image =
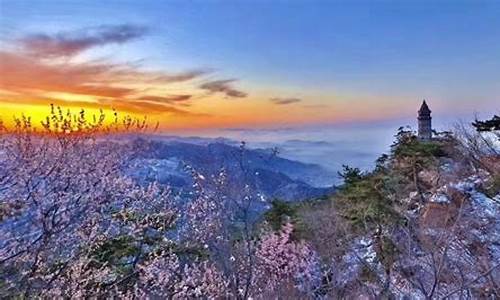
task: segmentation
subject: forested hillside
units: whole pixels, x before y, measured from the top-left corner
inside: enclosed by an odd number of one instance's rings
[[[475,122],[477,131],[465,125],[457,126],[455,133],[441,133],[431,142],[420,142],[413,132],[400,127],[390,152],[379,157],[375,169],[367,173],[346,165],[341,175],[345,182],[333,196],[292,207],[278,201],[267,215],[268,222],[276,224],[290,216],[297,229],[296,237],[308,241],[317,252],[322,262],[322,282],[316,293],[329,298],[356,297],[384,298],[388,297],[433,298],[494,298],[499,296],[500,290],[500,242],[500,162],[498,134],[491,122]]]
[[[261,160],[252,152],[249,160],[242,146],[235,159],[212,172],[186,163],[184,169],[191,182],[188,198],[172,189],[167,182],[159,182],[153,179],[143,180],[130,170],[138,167],[137,158],[158,145],[144,140],[140,143],[124,138],[123,132],[145,130],[144,124],[129,118],[106,125],[103,115],[89,120],[83,110],[78,116],[54,108],[42,128],[35,128],[28,117],[17,119],[13,130],[0,125],[0,296],[4,298],[87,298],[152,299],[163,298],[186,299],[272,299],[401,298],[494,298],[499,296],[500,226],[500,157],[498,151],[499,137],[495,119],[457,127],[453,133],[436,133],[433,141],[421,142],[410,129],[400,128],[389,153],[381,156],[372,171],[364,172],[354,167],[345,166],[341,174],[345,183],[325,197],[293,203],[275,200],[267,213],[256,213],[255,207],[270,203],[260,192],[253,177],[259,175],[250,163]],[[282,159],[286,166],[303,167]]]

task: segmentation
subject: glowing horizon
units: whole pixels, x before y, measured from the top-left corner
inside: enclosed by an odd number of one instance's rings
[[[240,127],[297,126],[312,124],[374,121],[413,116],[422,98],[429,99],[432,107],[443,115],[457,115],[498,109],[500,90],[494,78],[500,78],[497,56],[500,42],[491,38],[500,34],[500,21],[494,17],[500,10],[500,5],[466,2],[460,5],[419,3],[373,5],[367,2],[345,5],[333,4],[227,3],[219,5],[200,2],[189,5],[180,2],[158,3],[145,1],[142,6],[132,1],[103,4],[99,2],[76,3],[7,1],[1,4],[0,14],[4,27],[0,32],[0,116],[8,123],[14,114],[25,114],[40,119],[46,115],[50,103],[74,110],[116,109],[122,114],[147,117],[153,122],[159,121],[161,130]]]

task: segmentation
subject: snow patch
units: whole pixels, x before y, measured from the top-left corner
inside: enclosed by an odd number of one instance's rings
[[[473,204],[475,208],[479,212],[482,217],[489,217],[493,218],[496,217],[499,212],[500,208],[498,203],[495,202],[495,201],[484,194],[476,190],[472,190],[474,191],[470,192],[470,196],[473,202]]]
[[[433,194],[429,200],[430,202],[441,203],[449,203],[450,201],[449,197],[447,195],[439,193],[440,194]]]
[[[374,249],[373,244],[373,240],[370,238],[361,238],[358,243],[358,248],[357,246],[358,251],[358,255],[364,260],[369,263],[373,263],[374,262],[377,255]]]

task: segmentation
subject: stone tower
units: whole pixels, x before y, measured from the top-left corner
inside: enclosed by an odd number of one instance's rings
[[[424,100],[418,112],[418,138],[423,141],[428,141],[432,139],[431,111],[428,106],[425,100]]]

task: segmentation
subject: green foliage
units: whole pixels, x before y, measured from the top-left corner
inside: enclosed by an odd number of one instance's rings
[[[413,131],[401,126],[395,136],[395,141],[392,146],[390,155],[384,154],[376,161],[376,168],[371,173],[364,173],[358,168],[344,165],[342,171],[338,173],[344,180],[344,184],[340,187],[337,194],[333,196],[332,200],[339,215],[343,217],[356,230],[368,232],[376,228],[380,228],[403,223],[404,219],[398,212],[401,204],[398,195],[402,193],[406,194],[415,188],[415,181],[418,181],[418,172],[428,166],[433,166],[438,158],[448,156],[445,150],[446,142],[440,140],[425,142],[419,140]]]
[[[400,220],[398,215],[393,208],[393,203],[386,195],[385,190],[386,188],[383,174],[376,173],[368,174],[363,176],[358,173],[353,179],[347,181],[340,189],[334,200],[337,207],[342,216],[346,218],[353,226],[359,229],[368,229],[376,225],[387,224],[391,224]]]
[[[393,153],[396,158],[413,157],[423,158],[421,159],[436,157],[444,157],[447,155],[443,149],[441,144],[437,142],[424,142],[420,141],[416,138],[410,140],[406,140],[405,142],[400,144],[395,148]]]
[[[482,189],[482,190],[487,196],[492,198],[499,194],[500,194],[500,174],[495,174],[497,175],[492,176],[491,179],[486,182]]]
[[[386,270],[390,270],[396,259],[399,252],[396,246],[393,241],[389,238],[385,236],[384,236],[380,239],[378,247],[374,248],[376,249],[377,257]]]
[[[396,140],[394,142],[393,141],[392,148],[394,148],[398,145],[405,143],[407,141],[411,140],[416,139],[416,136],[414,132],[408,127],[399,127],[397,132],[395,136],[394,136]]]
[[[388,171],[390,177],[394,174],[399,174],[413,181],[413,185],[419,192],[422,187],[419,183],[419,172],[425,169],[437,167],[440,157],[450,157],[447,152],[450,151],[450,141],[443,139],[428,141],[422,141],[417,138],[413,132],[400,129],[396,136],[396,140],[391,147],[390,164]]]
[[[176,215],[173,213],[165,213],[161,212],[145,214],[139,215],[135,211],[123,210],[124,211],[117,212],[113,214],[114,218],[126,224],[133,224],[146,225],[151,228],[160,232],[163,232],[174,229],[176,224]]]
[[[183,259],[192,260],[204,259],[208,259],[209,255],[209,251],[206,249],[202,248],[198,246],[190,245],[177,244],[173,244],[172,246],[171,244],[170,252],[175,254],[179,257]]]
[[[446,155],[441,143],[436,141],[420,141],[412,130],[405,130],[405,127],[400,127],[395,137],[395,141],[392,146],[392,152],[393,158],[418,157],[424,158],[427,157],[442,157]]]
[[[360,280],[362,282],[369,282],[373,283],[377,282],[378,277],[377,276],[376,272],[372,270],[369,266],[365,265],[363,265],[361,269]]]
[[[95,262],[101,265],[107,263],[114,265],[121,261],[122,259],[135,256],[139,253],[140,249],[132,236],[122,235],[115,238],[106,241],[100,245],[92,251],[91,256]]]
[[[377,159],[375,163],[376,163],[375,171],[383,171],[386,169],[387,165],[387,164],[390,160],[390,156],[384,153],[378,158]]]
[[[284,224],[288,221],[292,221],[296,220],[297,216],[297,208],[286,202],[279,200],[273,200],[271,209],[265,213],[264,217],[267,222],[273,230],[277,231],[281,229]]]
[[[341,178],[343,178],[345,184],[347,185],[352,184],[359,181],[363,178],[363,174],[359,168],[351,167],[347,165],[343,165],[342,167],[343,167],[342,171],[338,173]]]
[[[105,265],[112,266],[117,273],[127,273],[130,269],[131,265],[143,260],[147,259],[152,255],[159,255],[165,251],[170,252],[176,247],[175,243],[164,239],[166,232],[174,228],[176,217],[174,213],[168,214],[161,212],[146,214],[139,214],[132,210],[124,210],[113,213],[113,218],[125,225],[133,225],[144,229],[137,235],[122,234],[107,240],[97,245],[90,248],[89,257],[93,263],[93,267],[101,267]]]
[[[162,238],[146,235],[141,239],[128,235],[121,235],[104,242],[90,252],[89,256],[93,263],[93,267],[99,268],[105,265],[112,267],[115,272],[125,274],[131,271],[134,264],[155,257],[171,253],[185,259],[205,259],[209,256],[206,250],[196,246],[182,245],[170,241],[166,241]],[[149,249],[146,252],[145,248]]]
[[[317,199],[319,200],[295,204],[296,203],[290,203],[279,200],[273,200],[271,209],[264,214],[264,219],[269,226],[270,226],[272,230],[277,231],[281,230],[283,225],[288,222],[292,223],[294,227],[291,238],[294,240],[299,240],[308,239],[309,235],[309,229],[307,225],[301,217],[299,213],[305,210],[310,209],[309,205],[313,205],[318,201],[324,202],[328,200],[322,199]]]
[[[414,188],[411,180],[399,172],[393,169],[382,172],[378,173],[381,183],[381,192],[384,196],[390,198],[394,205],[400,204],[400,201],[399,201],[401,194],[405,195],[410,193]]]

